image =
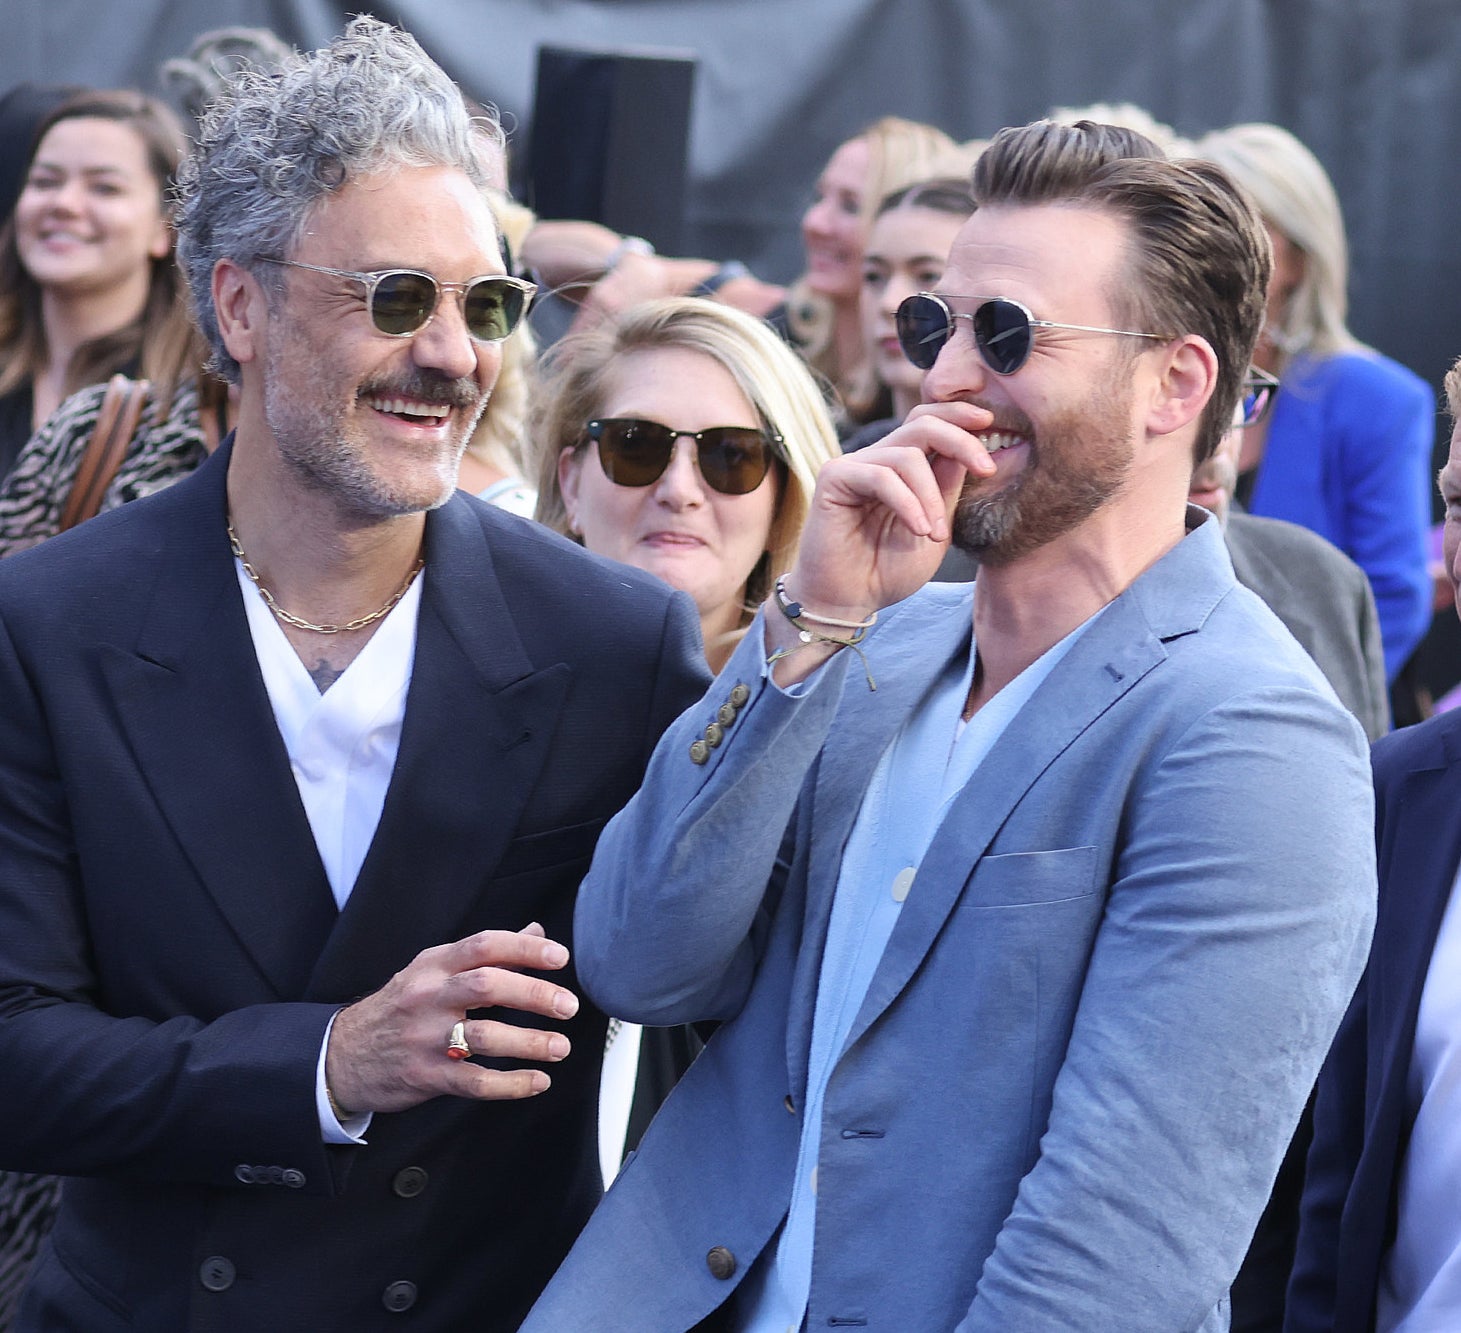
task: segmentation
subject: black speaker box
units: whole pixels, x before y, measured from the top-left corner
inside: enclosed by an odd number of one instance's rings
[[[643,236],[662,253],[681,253],[691,104],[696,58],[687,52],[593,51],[545,47],[539,48],[529,156],[529,182],[521,193],[541,218],[595,220],[625,235]]]

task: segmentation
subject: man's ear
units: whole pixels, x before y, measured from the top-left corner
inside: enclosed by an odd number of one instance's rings
[[[215,264],[211,278],[211,290],[218,327],[225,347],[234,360],[242,364],[256,360],[262,353],[268,314],[268,302],[256,278],[248,271],[230,259],[222,258]]]
[[[1187,335],[1163,348],[1159,378],[1152,388],[1147,414],[1147,430],[1154,435],[1167,435],[1196,421],[1209,401],[1216,387],[1219,365],[1217,356],[1206,340],[1196,335]]]

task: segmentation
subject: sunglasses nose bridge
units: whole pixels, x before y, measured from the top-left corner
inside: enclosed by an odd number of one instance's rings
[[[933,363],[924,373],[922,394],[925,402],[953,401],[984,390],[987,378],[993,373],[987,359],[974,338],[974,315],[967,312],[949,312],[946,338]],[[963,330],[958,327],[961,320],[970,326]]]
[[[698,454],[699,445],[694,432],[671,430],[668,455],[663,469],[651,485],[655,494],[664,501],[677,504],[691,503],[697,499],[703,499],[707,486],[701,471]]]
[[[432,368],[453,379],[463,379],[478,373],[485,345],[471,335],[464,303],[459,292],[455,301],[451,299],[451,288],[460,284],[447,284],[434,281],[428,297],[429,304],[419,325],[409,332],[412,359],[420,366]]]

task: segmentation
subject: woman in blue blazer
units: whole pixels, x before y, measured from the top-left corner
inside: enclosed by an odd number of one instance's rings
[[[1267,424],[1246,432],[1239,496],[1251,513],[1295,522],[1327,538],[1359,564],[1369,577],[1381,621],[1387,677],[1392,682],[1426,631],[1431,616],[1427,553],[1431,458],[1437,408],[1430,387],[1410,370],[1357,341],[1346,326],[1347,247],[1338,199],[1322,165],[1302,143],[1275,124],[1245,124],[1210,134],[1198,143],[1199,152],[1222,166],[1255,198],[1275,248],[1266,322],[1254,363],[1281,378],[1283,384]]]

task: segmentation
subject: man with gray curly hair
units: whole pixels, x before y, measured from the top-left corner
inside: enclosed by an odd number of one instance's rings
[[[67,1175],[60,1216],[23,1302],[19,1329],[375,1329],[516,1329],[600,1193],[595,1117],[605,1017],[577,1000],[566,948],[574,892],[602,825],[636,788],[656,735],[704,686],[695,612],[685,597],[455,491],[457,467],[532,287],[506,274],[479,153],[501,130],[471,119],[455,86],[407,34],[362,17],[327,49],[233,78],[209,110],[180,186],[179,249],[216,371],[238,387],[238,427],[197,474],[5,563],[0,572],[0,1067],[0,1167]]]

